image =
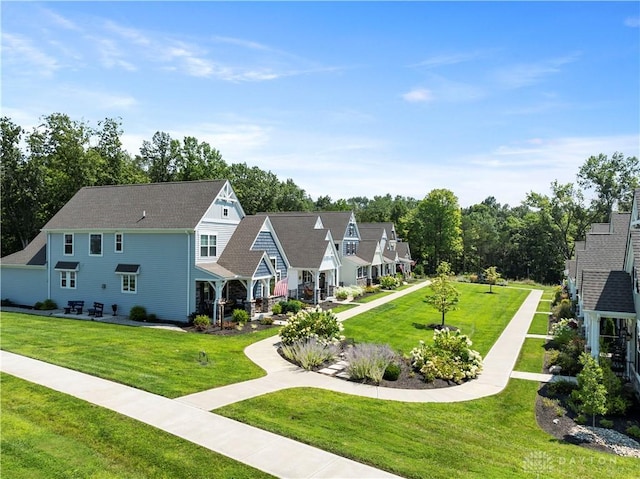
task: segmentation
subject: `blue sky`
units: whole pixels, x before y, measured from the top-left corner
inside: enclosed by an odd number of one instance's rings
[[[190,135],[219,149],[227,163],[243,162],[291,179],[315,199],[321,195],[342,198],[390,194],[423,198],[432,188],[450,188],[465,207],[492,195],[500,202],[517,206],[529,191],[546,193],[552,180],[573,181],[580,165],[591,155],[621,151],[628,156],[640,156],[640,7],[638,2],[319,2],[2,2],[2,114],[30,130],[41,116],[58,111],[94,124],[106,117],[122,118],[125,148],[133,154],[157,131],[169,132],[174,139]]]

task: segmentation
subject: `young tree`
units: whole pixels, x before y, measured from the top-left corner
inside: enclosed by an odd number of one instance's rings
[[[581,354],[579,361],[583,366],[582,371],[577,374],[578,385],[578,389],[573,392],[572,396],[579,401],[580,405],[579,407],[581,412],[592,415],[592,423],[595,427],[595,415],[600,414],[605,414],[607,411],[607,390],[603,383],[603,372],[596,359],[586,352]]]
[[[486,280],[490,287],[490,293],[492,293],[492,286],[496,284],[501,278],[501,274],[497,270],[496,266],[492,266],[484,269],[484,276]]]
[[[452,273],[448,262],[441,262],[437,269],[437,275],[431,282],[430,287],[432,294],[426,297],[425,302],[429,304],[442,314],[441,326],[445,326],[445,316],[447,312],[457,309],[457,305],[459,301],[459,292],[452,284],[450,277]]]

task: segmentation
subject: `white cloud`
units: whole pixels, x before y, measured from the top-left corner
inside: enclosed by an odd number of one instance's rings
[[[486,58],[489,54],[489,52],[481,51],[471,51],[473,52],[455,53],[449,53],[437,54],[417,63],[410,65],[410,67],[416,67],[435,68],[439,67],[459,64]]]
[[[117,34],[121,37],[132,42],[132,43],[145,46],[151,44],[151,42],[144,33],[140,31],[135,29],[122,26],[110,20],[106,20],[105,25],[106,29]]]
[[[433,101],[434,97],[433,98],[433,94],[430,90],[423,88],[415,88],[408,92],[403,94],[402,97],[405,101],[412,103],[428,102]]]
[[[8,63],[25,64],[29,64],[37,70],[38,73],[48,77],[61,67],[57,59],[47,54],[35,46],[31,40],[21,35],[4,32],[2,35],[2,40],[3,62]],[[24,71],[20,73],[28,73]]]
[[[625,26],[633,28],[639,28],[640,26],[640,17],[636,16],[637,17],[629,17],[625,19],[624,24]]]
[[[82,30],[76,23],[61,15],[48,9],[42,9],[48,18],[56,25],[68,30],[75,31],[80,31]]]
[[[530,63],[523,63],[511,65],[497,70],[494,74],[494,78],[498,84],[505,88],[512,89],[516,89],[536,84],[540,82],[550,75],[561,72],[561,67],[576,61],[578,56],[578,54]]]

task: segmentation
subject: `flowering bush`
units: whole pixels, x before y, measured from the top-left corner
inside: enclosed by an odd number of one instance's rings
[[[194,328],[195,326],[196,330],[203,331],[207,329],[211,324],[210,318],[206,315],[199,315],[194,318],[193,322]]]
[[[336,289],[335,295],[337,299],[343,301],[349,298],[349,293],[350,293],[348,288],[342,287],[340,287]]]
[[[350,296],[354,299],[363,295],[365,291],[362,287],[355,285],[351,285],[349,286],[337,287],[335,294],[337,299],[342,300],[346,300]]]
[[[432,381],[437,378],[453,381],[459,383],[465,379],[475,378],[482,371],[482,356],[476,351],[471,349],[472,342],[469,338],[458,331],[453,332],[446,328],[434,331],[434,341],[433,345],[426,345],[422,340],[419,345],[410,352],[412,366],[420,371],[425,377],[426,381]]]
[[[283,345],[282,350],[283,355],[291,361],[299,365],[306,370],[310,370],[322,364],[326,361],[332,361],[338,356],[338,345],[322,343],[313,337],[305,340],[299,340],[287,345]]]
[[[320,342],[325,344],[337,342],[342,339],[340,333],[343,329],[343,325],[337,320],[337,316],[330,311],[323,311],[318,307],[311,310],[303,310],[288,319],[287,323],[280,329],[279,335],[283,344],[288,345],[300,340],[306,340],[310,338],[315,338]]]
[[[387,289],[394,289],[398,287],[399,286],[399,282],[397,278],[393,276],[383,276],[381,277],[380,278],[380,284],[382,288]]]
[[[348,364],[346,369],[351,379],[360,380],[369,379],[378,384],[380,383],[388,366],[392,363],[396,355],[388,345],[370,344],[359,344],[347,350],[345,360]]]

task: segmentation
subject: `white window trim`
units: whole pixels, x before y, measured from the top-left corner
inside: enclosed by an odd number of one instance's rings
[[[88,237],[88,241],[89,245],[88,250],[89,256],[99,257],[103,256],[104,245],[103,242],[103,234],[101,233],[89,233]],[[97,235],[101,236],[100,237],[100,252],[99,254],[95,254],[91,252],[91,240],[92,236],[96,236]]]
[[[117,231],[114,235],[114,253],[121,254],[124,252],[124,234]],[[117,247],[118,243],[117,239],[119,235],[121,239],[120,244],[122,249],[118,250]]]
[[[60,289],[76,289],[77,285],[77,272],[69,270],[60,270]],[[65,287],[63,284],[63,277],[66,281],[67,285]],[[73,275],[73,286],[71,286],[71,275]]]
[[[199,234],[199,248],[198,252],[200,258],[215,258],[218,256],[217,253],[218,250],[217,233],[203,233],[205,232]],[[207,254],[202,256],[202,247],[203,249],[202,238],[207,236],[207,245],[205,246],[207,249]],[[210,242],[211,237],[215,237],[215,255],[210,255],[210,249],[212,246]]]
[[[124,274],[120,274],[121,278],[121,293],[126,294],[137,294],[138,290],[138,274],[132,273],[122,273]],[[134,277],[135,283],[135,288],[133,291],[124,289],[125,281],[125,277],[130,278],[130,277]],[[128,279],[129,284],[130,286],[130,279]]]
[[[63,233],[63,256],[74,256],[75,248],[75,240],[74,233]],[[71,250],[72,252],[70,254],[66,252],[66,245],[67,247],[66,238],[67,236],[71,236]]]

